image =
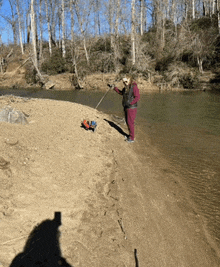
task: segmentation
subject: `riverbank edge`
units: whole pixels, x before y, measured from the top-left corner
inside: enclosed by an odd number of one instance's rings
[[[81,83],[82,86],[80,90],[73,86],[72,79],[73,74],[69,73],[66,73],[48,76],[47,79],[49,86],[42,86],[34,84],[29,84],[26,82],[25,75],[24,71],[20,73],[11,72],[7,72],[3,74],[0,74],[0,87],[4,89],[22,89],[31,90],[35,89],[39,90],[42,89],[46,90],[65,91],[79,90],[86,91],[104,91],[108,90],[107,84],[115,84],[117,87],[122,88],[123,84],[116,73],[109,73],[105,74],[101,73],[92,74],[92,75],[85,76]],[[205,83],[202,79],[198,89],[189,89],[185,88],[173,87],[168,83],[154,83],[150,81],[140,77],[138,77],[136,81],[139,89],[141,93],[157,92],[170,91],[178,92],[191,91],[203,91],[210,90],[218,88],[218,84],[212,84],[207,80]]]

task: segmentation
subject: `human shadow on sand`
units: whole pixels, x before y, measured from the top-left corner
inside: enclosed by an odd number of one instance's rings
[[[108,122],[111,127],[115,128],[118,132],[124,136],[128,137],[129,135],[122,130],[118,125],[113,122],[106,119],[103,120],[107,122]]]
[[[10,267],[69,267],[74,267],[67,263],[67,262],[61,255],[61,250],[59,244],[59,237],[60,233],[58,228],[61,224],[61,212],[55,212],[54,220],[46,220],[36,226],[30,234],[25,246],[23,252],[17,255],[11,263]]]

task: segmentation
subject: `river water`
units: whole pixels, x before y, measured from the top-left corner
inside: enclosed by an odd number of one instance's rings
[[[190,197],[196,205],[197,211],[204,219],[205,226],[220,251],[220,92],[184,91],[182,92],[155,92],[141,95],[141,99],[139,104],[137,120],[137,126],[142,128],[147,135],[151,145],[155,146],[168,161],[173,168],[178,171],[179,175],[186,186]],[[0,95],[11,94],[24,97],[46,98],[81,103],[95,108],[104,93],[98,92],[70,91],[18,90],[0,90]],[[123,117],[123,113],[121,105],[121,97],[114,92],[109,92],[99,106],[98,110],[111,114]]]

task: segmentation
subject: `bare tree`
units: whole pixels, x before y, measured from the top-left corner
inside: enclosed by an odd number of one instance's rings
[[[115,38],[118,38],[119,30],[119,20],[121,9],[121,0],[117,0],[116,14],[115,23]]]
[[[32,59],[33,57],[33,62],[36,68],[37,68],[38,64],[37,59],[37,53],[36,36],[36,26],[35,15],[34,4],[35,4],[34,0],[31,0],[31,15],[30,13],[31,19],[31,30],[32,36],[31,34],[32,40],[32,48],[33,54]]]
[[[218,25],[219,35],[220,33],[220,5],[219,0],[216,0],[217,4],[217,8],[218,20]]]
[[[132,13],[131,20],[131,48],[132,62],[133,66],[135,63],[135,35],[136,31],[135,33],[136,26],[135,23],[136,25],[135,16],[135,0],[132,0],[131,5],[131,15]]]
[[[70,0],[69,5],[70,9],[71,21],[71,46],[73,46],[74,42],[74,26],[75,22],[74,17],[74,13],[73,4],[74,6],[73,1],[75,0]]]
[[[51,33],[52,43],[56,45],[56,29],[57,17],[59,17],[58,13],[59,7],[59,0],[49,0],[50,5],[48,6],[50,6],[49,10],[50,10],[49,14],[50,14]]]
[[[215,14],[217,11],[217,0],[212,0],[213,5],[212,6],[212,14]]]
[[[61,15],[62,13],[61,19],[62,17],[61,21],[62,19],[62,55],[64,59],[66,56],[66,52],[65,37],[65,29],[66,31],[65,26],[65,4],[64,0],[62,0],[62,5],[61,3],[62,8]]]
[[[195,0],[192,0],[192,19],[195,19]]]
[[[21,23],[22,19],[21,18],[20,9],[19,0],[16,0],[16,6],[18,17],[19,34],[20,43],[22,55],[24,54],[24,51],[22,37],[22,28]]]
[[[16,46],[17,42],[17,24],[16,11],[15,9],[16,5],[14,1],[15,0],[8,0],[9,6],[10,6],[10,10],[11,14],[7,15],[3,14],[1,14],[1,17],[11,26],[13,34],[13,41]]]
[[[72,2],[75,0],[71,0],[69,4],[70,4],[70,8],[71,20],[71,52],[73,65],[75,73],[77,79],[78,81],[78,73],[76,61],[76,57],[75,44],[74,27],[75,22],[74,17],[74,11],[73,7],[74,3]]]
[[[144,15],[145,11],[144,13],[145,1],[143,0],[139,0],[140,2],[140,34],[143,35],[144,29]]]
[[[94,0],[94,10],[95,26],[95,31],[96,35],[101,35],[101,31],[100,16],[100,0]]]
[[[42,0],[40,0],[39,12],[39,16],[40,30],[40,54],[39,52],[40,56],[39,55],[40,59],[42,59],[43,49],[43,22],[42,7]]]
[[[117,0],[116,12],[115,25],[114,30],[115,28],[114,45],[114,63],[116,71],[117,73],[118,69],[118,65],[119,53],[119,19],[121,11],[121,0]]]
[[[174,24],[175,26],[176,22],[176,0],[172,0],[171,5],[171,9],[170,16],[171,20]]]
[[[48,31],[48,37],[49,51],[50,57],[52,54],[52,39],[51,26],[49,13],[48,6],[48,0],[45,0],[46,14],[47,25]]]
[[[83,44],[86,58],[88,66],[90,63],[89,54],[88,54],[86,42],[86,38],[85,33],[88,21],[87,23],[86,19],[87,20],[84,13],[83,15],[80,11],[79,5],[78,4],[78,0],[74,0],[74,4],[75,10],[77,17],[80,28],[80,31],[83,37]],[[86,14],[87,18],[88,18],[90,14],[90,9],[89,12]],[[83,29],[83,24],[85,24],[84,27]]]
[[[114,43],[113,45],[114,39],[113,32],[114,28],[113,24],[114,20],[113,18],[114,14],[113,1],[114,0],[109,0],[109,4],[108,8],[109,18],[110,34],[110,38],[111,48],[114,49]]]

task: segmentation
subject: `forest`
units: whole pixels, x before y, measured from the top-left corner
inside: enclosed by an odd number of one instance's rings
[[[132,73],[152,82],[160,84],[168,84],[173,87],[192,88],[198,87],[200,77],[205,73],[215,74],[209,82],[217,84],[219,80],[220,36],[220,0],[78,0],[2,0],[0,12],[1,21],[11,36],[10,40],[5,41],[1,38],[0,54],[1,58],[1,73],[7,69],[7,62],[15,59],[22,63],[27,58],[31,59],[25,64],[27,81],[36,83],[41,81],[41,73],[49,75],[68,72],[73,73],[75,86],[79,85],[81,80],[87,75],[94,73]]]

